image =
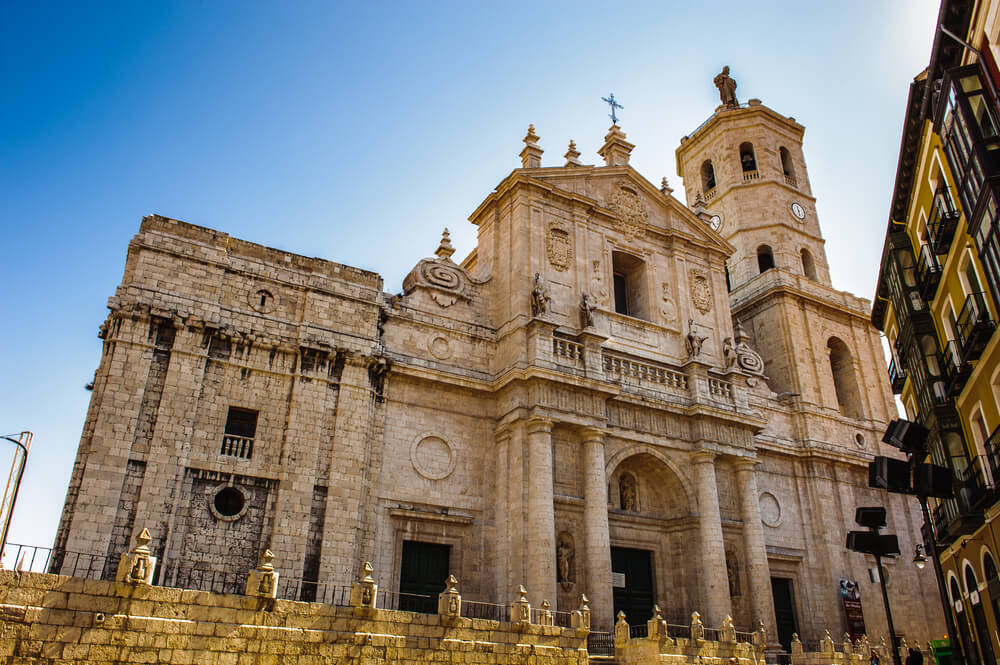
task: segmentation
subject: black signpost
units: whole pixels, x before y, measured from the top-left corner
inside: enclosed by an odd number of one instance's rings
[[[957,633],[950,609],[944,578],[939,559],[937,544],[927,505],[927,498],[953,498],[953,475],[949,468],[923,462],[927,456],[926,441],[929,431],[920,424],[897,418],[889,424],[882,441],[908,454],[905,461],[878,455],[869,465],[869,486],[891,492],[914,495],[919,499],[924,520],[924,547],[931,555],[952,652],[952,665],[961,665],[964,661],[961,645],[955,638]],[[892,642],[895,665],[899,665],[898,643],[892,623],[881,560],[892,544],[895,549],[894,554],[899,555],[898,540],[892,535],[893,543],[884,539],[890,536],[878,534],[878,529],[885,525],[885,508],[858,508],[856,522],[870,528],[868,532],[853,531],[848,533],[848,549],[875,555]],[[861,512],[881,510],[881,524],[876,527],[872,524],[878,521],[878,513]],[[862,523],[863,518],[873,523]]]

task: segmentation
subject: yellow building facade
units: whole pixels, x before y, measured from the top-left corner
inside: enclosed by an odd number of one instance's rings
[[[890,354],[889,375],[909,420],[928,426],[930,462],[951,468],[955,498],[931,501],[932,524],[924,526],[927,549],[939,556],[942,603],[949,607],[950,631],[960,643],[965,662],[976,665],[995,665],[1000,649],[1000,576],[997,562],[1000,555],[1000,450],[1000,335],[995,334],[1000,288],[1000,150],[996,55],[1000,53],[1000,2],[942,2],[930,65],[911,84],[896,180],[872,320],[886,335]]]

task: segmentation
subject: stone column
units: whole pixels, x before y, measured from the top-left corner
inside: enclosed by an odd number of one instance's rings
[[[584,485],[584,557],[586,573],[586,590],[590,603],[593,629],[610,632],[613,625],[613,591],[611,583],[611,563],[608,515],[608,491],[605,467],[604,432],[597,429],[586,429],[583,434],[582,450]]]
[[[556,554],[553,492],[553,466],[551,434],[553,422],[542,418],[531,418],[527,423],[528,462],[526,477],[528,499],[527,514],[526,542],[527,587],[532,606],[540,606],[543,599],[553,602],[557,599]]]
[[[751,627],[756,630],[759,621],[763,621],[768,635],[777,636],[769,568],[767,557],[759,505],[759,493],[756,481],[755,468],[757,461],[749,459],[740,459],[735,464],[739,494],[741,498],[741,514],[743,522],[744,545],[749,596],[751,600],[752,620]]]
[[[720,627],[724,619],[732,613],[720,512],[714,460],[716,454],[706,451],[698,451],[693,457],[697,489],[701,546],[700,572],[704,581],[705,605],[703,615],[706,627],[713,628]]]

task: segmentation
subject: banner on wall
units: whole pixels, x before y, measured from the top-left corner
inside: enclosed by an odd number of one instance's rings
[[[848,630],[852,640],[859,639],[866,632],[862,607],[860,593],[860,589],[857,582],[853,580],[841,579],[839,583],[839,590],[843,602]]]

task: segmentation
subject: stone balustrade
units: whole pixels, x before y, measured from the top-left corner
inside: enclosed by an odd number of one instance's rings
[[[741,633],[736,631],[731,618],[727,616],[722,627],[714,630],[705,628],[698,612],[692,613],[691,623],[687,626],[670,626],[664,621],[659,607],[655,605],[653,617],[646,622],[644,635],[633,637],[633,631],[627,622],[623,613],[619,613],[614,631],[615,641],[615,662],[624,665],[650,665],[669,661],[679,663],[726,662],[732,665],[764,665],[764,648],[767,639],[763,629],[750,633]]]

